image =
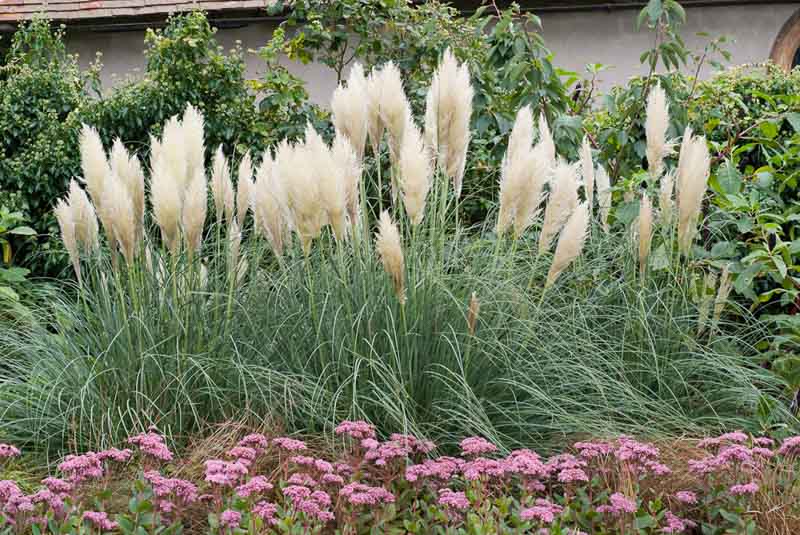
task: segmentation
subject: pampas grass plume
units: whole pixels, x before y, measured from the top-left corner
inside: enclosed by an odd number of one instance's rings
[[[380,113],[381,91],[382,91],[381,84],[382,80],[380,75],[381,71],[377,69],[373,69],[368,76],[366,83],[366,95],[365,104],[367,112],[367,128],[369,140],[376,159],[379,154],[380,146],[384,132],[385,126],[381,119]]]
[[[640,276],[644,277],[646,271],[647,261],[650,253],[651,247],[653,228],[653,211],[652,204],[646,192],[643,192],[640,204],[639,214],[638,237],[639,262]]]
[[[182,211],[182,193],[178,188],[178,184],[170,174],[168,164],[160,157],[155,162],[151,174],[151,203],[153,207],[153,216],[161,231],[162,239],[167,248],[175,255],[179,248],[179,228]]]
[[[306,153],[312,169],[312,173],[318,184],[318,192],[324,209],[327,214],[327,221],[333,229],[337,240],[345,240],[347,233],[347,195],[348,187],[345,181],[344,170],[334,162],[332,152],[318,133],[309,123],[306,129]]]
[[[391,61],[382,66],[379,72],[377,86],[379,93],[379,110],[380,118],[388,133],[390,155],[393,161],[397,160],[407,121],[411,114],[411,109],[404,90],[400,69]]]
[[[368,132],[369,112],[369,106],[364,106],[368,101],[367,82],[362,65],[357,62],[351,67],[346,87],[341,85],[334,91],[331,102],[332,121],[336,129],[349,139],[354,149],[359,163],[362,161]]]
[[[403,142],[401,146],[399,164],[401,178],[400,183],[404,207],[413,225],[418,225],[423,220],[427,196],[431,185],[432,167],[430,154],[422,139],[422,135],[418,127],[411,121],[406,130]]]
[[[557,279],[560,274],[581,254],[585,242],[589,221],[588,205],[584,202],[575,209],[561,232],[555,252],[553,260],[546,279],[545,288],[549,288]]]
[[[398,299],[401,304],[405,304],[404,259],[399,232],[396,225],[392,221],[387,211],[383,211],[380,216],[376,240],[376,249],[386,272],[392,280],[395,292]]]
[[[217,224],[220,224],[223,218],[230,222],[233,216],[234,210],[234,198],[233,187],[231,181],[229,165],[223,152],[222,145],[219,145],[213,157],[212,164],[211,189],[215,207]]]
[[[337,130],[331,150],[331,154],[335,166],[342,175],[344,183],[346,202],[346,208],[350,223],[352,225],[356,224],[359,218],[359,211],[361,180],[361,172],[362,174],[361,161],[349,138]]]
[[[141,239],[143,235],[143,230],[145,210],[145,195],[144,174],[140,161],[136,155],[130,155],[118,137],[114,142],[109,160],[111,173],[119,178],[125,186],[132,203],[137,239]]]
[[[182,222],[187,251],[190,259],[200,250],[205,222],[207,214],[208,200],[206,177],[205,172],[203,167],[197,167],[193,177],[188,186],[185,195],[182,211]]]
[[[672,152],[672,146],[667,141],[666,137],[669,124],[669,109],[666,94],[659,83],[650,90],[647,100],[647,104],[645,125],[646,137],[646,154],[650,173],[655,179],[662,175],[664,165],[663,159]]]
[[[188,104],[185,110],[181,121],[181,125],[185,141],[186,169],[193,175],[188,177],[189,182],[196,180],[197,168],[205,169],[204,125],[204,118],[202,113],[192,105]]]
[[[276,256],[280,257],[283,253],[285,236],[287,231],[286,214],[286,198],[284,189],[278,178],[274,163],[269,154],[265,154],[257,170],[254,191],[254,210],[257,227],[266,237]]]
[[[608,219],[612,202],[612,193],[609,175],[603,166],[597,166],[595,175],[598,203],[601,223],[602,227],[605,232],[609,231]]]
[[[707,186],[710,169],[710,157],[706,142],[705,137],[694,137],[690,139],[683,143],[679,161],[678,190],[678,231],[679,249],[685,254],[689,254],[697,229],[697,221],[702,209],[702,202]]]
[[[79,148],[83,177],[87,185],[88,190],[96,207],[100,209],[103,196],[103,191],[106,179],[110,171],[109,166],[100,136],[96,129],[84,124],[80,133],[79,140]]]
[[[477,323],[480,307],[480,303],[475,292],[472,292],[470,299],[468,308],[467,323],[469,334],[473,337],[476,331]]]
[[[730,271],[730,265],[726,265],[723,269],[720,279],[719,289],[715,298],[714,305],[713,316],[710,329],[712,333],[715,331],[727,302],[732,286],[732,279]]]
[[[246,223],[246,217],[252,203],[253,177],[253,171],[252,160],[249,151],[242,157],[238,169],[237,193],[236,198],[236,212],[237,222],[243,227]]]
[[[230,273],[234,276],[238,276],[239,257],[240,253],[241,239],[242,238],[239,225],[235,217],[230,222],[228,239],[229,241],[229,267]]]
[[[135,257],[137,248],[137,227],[132,200],[125,184],[121,178],[112,173],[106,181],[103,194],[102,209],[113,230],[113,236],[116,242],[111,241],[109,245],[115,250],[118,245],[127,264],[131,265]]]
[[[429,145],[438,155],[438,166],[453,182],[456,197],[460,197],[470,135],[469,125],[472,112],[472,103],[474,92],[470,82],[470,74],[466,63],[459,65],[451,50],[447,48],[433,77],[426,99],[426,137]]]
[[[320,181],[315,175],[315,168],[312,162],[313,157],[311,148],[305,145],[293,146],[285,142],[278,146],[275,159],[278,176],[280,181],[286,188],[287,204],[294,228],[299,237],[305,254],[309,254],[312,241],[320,235],[323,226],[328,223],[327,211],[320,192]]]
[[[54,210],[55,215],[60,228],[62,240],[67,251],[74,270],[80,284],[81,281],[81,268],[76,233],[75,224],[72,207],[63,199],[59,199]]]
[[[78,247],[87,252],[95,251],[99,246],[98,234],[99,234],[97,217],[93,206],[86,193],[80,186],[75,179],[70,181],[68,197],[68,203],[72,212],[72,217],[75,228],[75,236]]]
[[[544,219],[539,241],[539,252],[544,253],[549,249],[552,241],[573,212],[578,204],[576,172],[574,166],[562,161],[557,164],[553,173],[550,192],[544,215]]]
[[[540,146],[541,154],[546,160],[550,169],[554,169],[556,165],[556,149],[554,139],[545,114],[541,112],[538,124],[539,136],[537,144]]]

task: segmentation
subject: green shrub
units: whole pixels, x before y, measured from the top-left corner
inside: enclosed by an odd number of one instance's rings
[[[71,118],[88,100],[86,87],[92,73],[81,72],[74,57],[67,54],[63,42],[63,29],[52,29],[45,19],[36,19],[26,25],[22,25],[13,37],[4,66],[0,66],[0,190],[5,204],[15,211],[20,211],[28,217],[32,226],[42,237],[39,247],[21,251],[26,263],[42,273],[55,266],[48,255],[37,255],[51,251],[46,237],[57,229],[51,211],[54,200],[64,192],[68,180],[79,173],[79,158],[77,147],[77,133]]]

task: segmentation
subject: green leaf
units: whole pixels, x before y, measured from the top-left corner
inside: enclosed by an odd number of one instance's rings
[[[800,113],[796,112],[790,112],[785,115],[787,120],[796,133],[800,133]]]
[[[26,226],[21,226],[10,230],[9,231],[10,234],[18,235],[33,236],[37,235],[36,231],[30,227]]]
[[[742,184],[742,175],[728,160],[719,169],[716,175],[716,181],[719,187],[719,192],[731,195],[739,192]]]

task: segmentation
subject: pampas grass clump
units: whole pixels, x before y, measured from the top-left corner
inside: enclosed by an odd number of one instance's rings
[[[733,328],[722,317],[731,283],[727,282],[706,303],[704,323],[715,324],[697,338],[700,315],[682,258],[643,274],[654,240],[667,251],[675,250],[672,227],[654,219],[650,193],[643,192],[639,222],[633,230],[614,220],[609,173],[593,162],[587,141],[576,163],[559,156],[543,115],[535,132],[532,108],[519,109],[501,170],[497,224],[465,229],[455,215],[468,138],[469,92],[453,93],[470,76],[448,52],[436,73],[423,135],[410,112],[397,66],[376,67],[365,80],[357,67],[334,99],[335,136],[330,141],[308,126],[303,141],[284,141],[260,155],[248,153],[238,161],[216,148],[209,169],[204,168],[203,117],[194,107],[166,122],[161,138],[152,140],[148,167],[116,141],[108,157],[95,130],[84,128],[81,143],[87,192],[75,181],[54,209],[80,285],[57,294],[24,325],[0,330],[4,364],[0,372],[0,434],[22,444],[60,450],[65,444],[90,448],[153,425],[176,436],[231,418],[281,422],[290,430],[329,430],[342,419],[368,419],[380,429],[399,429],[447,444],[456,438],[478,433],[507,449],[534,440],[544,449],[567,434],[627,432],[684,433],[748,425],[747,413],[780,387],[768,372],[752,366],[748,356],[760,334],[746,325]],[[704,140],[685,135],[676,176],[680,251],[688,252],[696,229],[708,171]],[[381,175],[363,158],[364,129],[378,160],[386,137],[399,196],[388,204],[374,194]],[[599,225],[593,224],[591,205],[597,199]],[[100,217],[106,236],[100,239],[95,213]],[[363,91],[361,110],[350,101]],[[629,239],[638,230],[638,254]]]

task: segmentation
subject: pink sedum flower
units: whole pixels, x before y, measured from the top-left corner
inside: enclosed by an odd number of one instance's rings
[[[777,453],[782,456],[796,456],[800,455],[800,436],[795,436],[786,439],[783,441]]]
[[[448,488],[444,488],[439,490],[438,504],[450,508],[460,511],[464,511],[470,507],[470,503],[464,492],[455,492]]]
[[[335,433],[338,435],[345,435],[358,440],[369,439],[374,439],[376,435],[374,426],[364,421],[342,421],[335,429]]]
[[[579,468],[566,468],[568,469],[561,470],[558,475],[558,481],[564,483],[584,482],[588,482],[589,480],[588,476],[585,471]]]
[[[141,453],[145,455],[161,461],[172,461],[173,455],[166,445],[163,437],[152,430],[129,438],[127,442],[138,447]]]
[[[358,482],[354,482],[347,485],[340,490],[339,495],[344,497],[353,505],[368,505],[372,506],[384,503],[393,503],[395,499],[394,495],[382,487],[372,487]]]
[[[626,513],[630,514],[635,513],[638,507],[635,500],[630,499],[621,493],[614,493],[609,498],[610,505],[606,505],[597,507],[597,511],[601,513],[609,513],[613,515],[618,516]]]
[[[273,485],[268,480],[265,476],[255,476],[248,481],[248,482],[238,486],[235,491],[238,496],[244,498],[248,498],[254,495],[261,495],[265,494],[273,489]]]
[[[460,443],[461,450],[463,455],[467,456],[482,455],[488,453],[494,452],[498,450],[497,446],[481,437],[474,436],[463,439]]]
[[[698,500],[696,493],[689,491],[680,491],[674,494],[676,500],[682,503],[690,505],[696,504]]]
[[[241,522],[241,514],[240,512],[228,509],[222,512],[219,519],[220,525],[226,527],[230,529],[234,529],[239,527]]]
[[[278,511],[278,507],[276,504],[265,501],[259,501],[251,510],[252,514],[260,518],[265,522],[271,525],[276,525],[280,520],[274,517]]]
[[[671,512],[667,511],[664,518],[666,522],[666,526],[661,529],[661,533],[672,534],[684,533],[688,529],[695,526],[696,524],[690,520],[679,518]]]
[[[118,528],[118,523],[110,520],[106,512],[85,511],[82,516],[82,520],[88,522],[103,531],[112,531]]]
[[[283,450],[292,452],[306,450],[307,448],[305,442],[298,440],[286,437],[280,437],[273,439],[273,443]]]
[[[520,512],[520,518],[524,521],[535,521],[546,524],[552,523],[555,519],[556,515],[560,515],[563,511],[563,507],[544,499],[536,499],[535,506],[524,509]]]
[[[759,485],[754,482],[749,482],[751,483],[733,485],[729,490],[730,494],[735,496],[752,495],[759,491]]]
[[[0,458],[10,458],[20,456],[21,454],[20,450],[14,446],[8,444],[0,443]]]

